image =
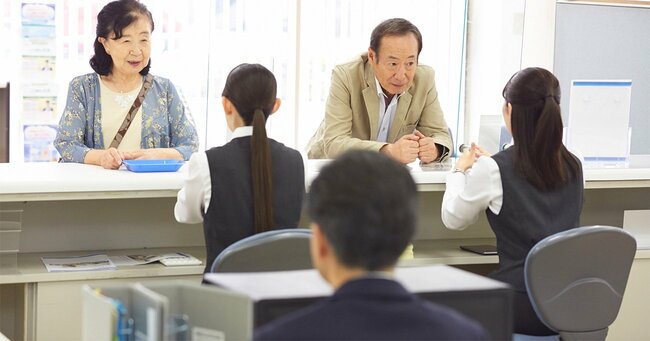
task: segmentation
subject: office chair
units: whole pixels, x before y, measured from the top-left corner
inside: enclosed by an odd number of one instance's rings
[[[621,228],[605,226],[587,226],[564,231],[550,236],[537,243],[527,255],[524,272],[526,285],[531,302],[540,320],[551,329],[558,332],[561,340],[605,340],[609,326],[617,317],[636,250],[636,239]]]
[[[243,272],[266,271],[296,270],[313,268],[311,261],[310,248],[311,229],[291,228],[268,231],[253,235],[238,241],[225,248],[215,259],[211,267],[211,272]]]
[[[448,127],[448,133],[450,137],[451,143],[451,148],[449,152],[449,157],[457,157],[457,153],[454,147],[454,137],[452,131],[450,127]]]

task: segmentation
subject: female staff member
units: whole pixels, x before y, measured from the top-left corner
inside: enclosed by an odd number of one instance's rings
[[[177,221],[185,223],[198,223],[203,221],[207,254],[206,273],[218,254],[228,245],[253,234],[277,228],[296,227],[299,221],[304,191],[304,166],[300,153],[267,137],[265,127],[268,116],[279,109],[280,99],[276,98],[276,79],[269,70],[258,64],[242,64],[232,70],[228,76],[222,95],[222,102],[228,126],[232,133],[232,140],[224,146],[212,148],[204,153],[194,153],[189,162],[188,176],[183,188],[179,191],[175,211]]]
[[[463,229],[476,220],[479,213],[485,210],[490,225],[496,236],[499,259],[498,267],[490,276],[496,279],[511,284],[515,291],[515,333],[534,335],[548,335],[555,334],[540,321],[532,307],[525,288],[523,271],[525,259],[529,251],[538,241],[552,234],[578,226],[583,203],[584,182],[580,161],[566,149],[562,142],[562,123],[559,104],[560,98],[559,81],[549,71],[539,68],[527,68],[513,75],[503,90],[505,101],[503,109],[504,122],[514,139],[513,146],[491,157],[481,148],[474,145],[458,159],[455,170],[449,175],[442,205],[442,220],[449,229]]]
[[[144,5],[135,0],[118,0],[108,4],[98,13],[97,36],[94,45],[95,54],[89,62],[95,73],[75,77],[70,83],[65,110],[60,120],[58,133],[54,143],[63,161],[100,165],[108,169],[117,169],[124,159],[188,159],[198,148],[198,137],[194,126],[174,86],[169,80],[149,74],[150,64],[150,38],[154,25],[151,14]],[[127,116],[131,119],[124,129]]]

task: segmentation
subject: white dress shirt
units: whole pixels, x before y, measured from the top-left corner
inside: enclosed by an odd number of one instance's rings
[[[205,151],[193,153],[188,162],[188,175],[185,181],[184,185],[178,193],[174,211],[175,217],[178,222],[191,224],[203,222],[203,213],[207,212],[211,199],[211,178],[208,160]],[[244,126],[235,129],[231,135],[231,139],[248,136],[252,136],[253,126]]]
[[[387,108],[385,99],[387,98],[386,94],[383,91],[379,81],[375,78],[377,89],[377,94],[379,98],[379,110],[378,114],[379,120],[379,126],[377,140],[379,142],[387,142],[388,136],[393,120],[396,110],[399,97],[403,94],[396,94],[391,100]]]
[[[462,230],[477,221],[479,214],[488,208],[497,216],[502,208],[503,198],[503,190],[499,167],[492,157],[481,156],[466,173],[453,172],[448,175],[446,181],[446,189],[443,198],[441,210],[441,216],[443,223],[447,228],[455,230]],[[580,154],[573,153],[579,160],[583,160]]]
[[[441,217],[444,224],[448,229],[461,230],[465,228],[476,221],[480,213],[489,208],[493,213],[498,215],[501,209],[503,201],[503,189],[498,164],[490,157],[480,156],[470,170],[464,173],[460,172],[453,172],[448,175],[446,181],[446,189],[443,198],[441,212]]]

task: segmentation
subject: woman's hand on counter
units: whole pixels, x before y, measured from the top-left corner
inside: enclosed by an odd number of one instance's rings
[[[105,150],[97,149],[90,150],[85,156],[84,163],[89,164],[97,165],[101,166],[106,169],[118,169],[122,163],[125,158],[123,152],[119,151],[115,148],[110,148]]]
[[[177,150],[173,148],[152,148],[148,149],[140,149],[123,153],[124,160],[147,159],[170,159],[183,160],[182,154]]]

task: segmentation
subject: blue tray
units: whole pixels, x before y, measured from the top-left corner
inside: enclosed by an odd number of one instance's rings
[[[178,170],[185,162],[181,160],[165,159],[161,159],[159,160],[124,160],[123,162],[126,167],[129,171],[136,172],[174,172]]]

